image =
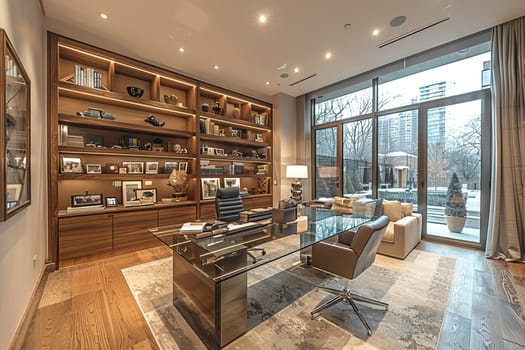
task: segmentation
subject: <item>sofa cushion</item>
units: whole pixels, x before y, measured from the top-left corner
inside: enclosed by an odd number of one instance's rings
[[[387,216],[388,216],[389,220],[391,221],[395,221],[400,220],[403,216],[401,207],[401,203],[398,201],[390,201],[384,200],[383,203],[383,214]]]
[[[362,200],[355,201],[353,204],[353,214],[371,217],[375,215],[375,213],[376,201],[371,199],[360,199]]]
[[[403,216],[412,216],[413,212],[413,204],[411,203],[401,203],[401,209]]]
[[[331,209],[339,212],[348,213],[352,213],[353,205],[353,203],[359,200],[360,199],[356,197],[348,198],[335,196],[333,200],[333,203]]]

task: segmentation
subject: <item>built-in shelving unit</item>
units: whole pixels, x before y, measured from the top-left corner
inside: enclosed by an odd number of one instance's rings
[[[146,229],[198,219],[209,219],[215,216],[213,194],[218,186],[237,185],[241,187],[245,209],[272,205],[272,105],[219,87],[214,86],[95,47],[51,33],[48,38],[49,60],[48,115],[49,161],[49,261],[69,263],[86,255],[108,254],[143,248],[156,243]],[[125,181],[141,181],[142,189],[156,189],[156,204],[126,207],[121,187]],[[92,194],[116,198],[116,206],[97,210],[69,208],[74,204],[72,197],[84,195],[91,199]],[[167,184],[173,167],[186,169],[187,188],[182,201],[168,202],[175,190]],[[129,87],[139,88],[143,94],[133,96]],[[158,126],[144,120],[152,114],[154,122],[164,123]],[[90,224],[85,228],[88,215]],[[123,173],[125,168],[133,173]]]

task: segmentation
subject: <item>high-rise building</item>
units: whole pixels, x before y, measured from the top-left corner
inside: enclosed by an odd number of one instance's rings
[[[445,129],[446,115],[446,107],[437,107],[429,110],[427,115],[428,119],[427,134],[428,144],[445,144],[446,138]],[[447,83],[444,81],[419,87],[420,96],[419,98],[420,102],[431,100],[446,96]]]

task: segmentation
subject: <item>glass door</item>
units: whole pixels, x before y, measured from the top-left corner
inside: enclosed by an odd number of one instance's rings
[[[484,243],[485,232],[487,212],[486,196],[489,192],[481,190],[485,187],[485,181],[491,175],[482,173],[482,135],[488,134],[488,130],[484,130],[485,121],[484,112],[489,109],[484,106],[484,97],[460,103],[435,105],[430,108],[424,109],[426,124],[426,183],[424,190],[426,194],[426,201],[424,205],[424,231],[425,235],[448,239],[464,241],[478,245]]]
[[[340,167],[338,153],[338,144],[341,144],[338,141],[338,127],[334,126],[315,130],[315,188],[315,198],[321,199],[324,198],[331,198],[341,195],[341,190],[339,186],[339,171]]]

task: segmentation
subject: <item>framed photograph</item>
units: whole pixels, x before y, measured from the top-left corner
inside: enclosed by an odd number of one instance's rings
[[[165,162],[164,165],[164,173],[169,174],[174,170],[178,170],[178,162]]]
[[[153,188],[151,189],[139,189],[135,190],[136,197],[139,201],[141,206],[142,205],[146,205],[153,204],[157,202],[157,189]]]
[[[220,178],[205,178],[201,179],[201,185],[202,199],[212,199],[216,197],[216,194],[220,184],[219,179]]]
[[[62,172],[65,173],[84,173],[81,160],[80,158],[63,157],[62,160]]]
[[[119,167],[118,169],[118,173],[121,174],[127,174],[127,168],[125,167]]]
[[[106,207],[116,207],[117,205],[117,198],[115,197],[105,197]]]
[[[227,188],[236,187],[240,188],[240,178],[224,178],[224,187]]]
[[[71,198],[71,207],[81,207],[90,206],[103,205],[103,195],[101,194],[89,194],[85,193],[87,194],[76,195],[72,195]]]
[[[225,154],[224,149],[220,148],[214,148],[215,154],[216,155],[220,156],[224,156]]]
[[[101,165],[99,164],[86,164],[86,173],[89,174],[101,174],[102,172]]]
[[[146,168],[145,173],[148,174],[158,174],[159,163],[157,162],[146,162]]]
[[[188,166],[188,162],[179,162],[178,170],[183,171],[186,173],[187,173]]]
[[[122,162],[122,166],[127,168],[127,173],[130,174],[143,174],[144,172],[144,163],[142,162]]]
[[[142,189],[142,181],[138,180],[139,181],[122,181],[122,205],[127,206],[140,205],[140,203],[137,199],[136,194],[136,190],[138,190]]]
[[[18,202],[20,198],[22,186],[22,184],[7,184],[6,187],[6,201],[9,202]]]

